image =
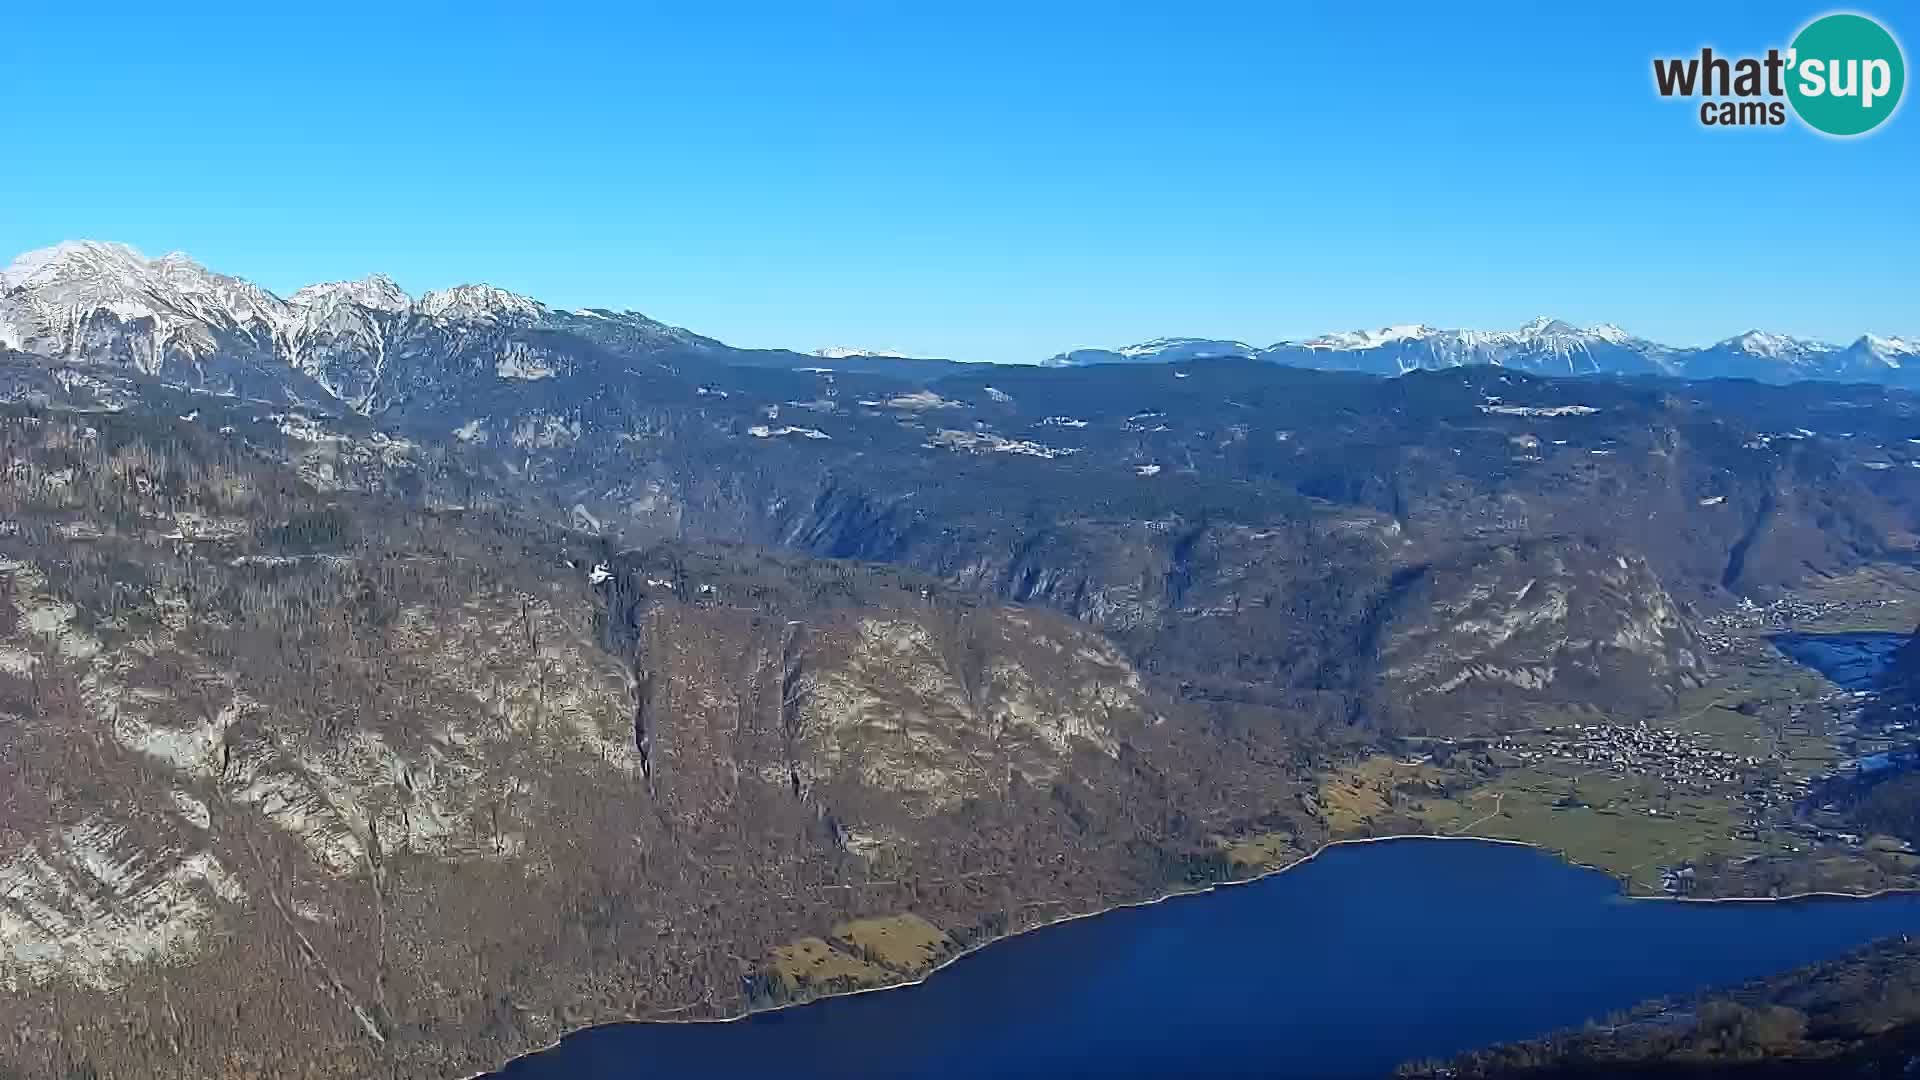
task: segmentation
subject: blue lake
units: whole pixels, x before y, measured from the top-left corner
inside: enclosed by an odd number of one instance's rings
[[[1851,632],[1827,634],[1803,633],[1783,633],[1774,635],[1769,639],[1780,652],[1797,662],[1820,672],[1837,685],[1850,690],[1872,690],[1878,677],[1891,661],[1893,654],[1909,639],[1907,634],[1880,632]]]
[[[1470,841],[1408,840],[1336,847],[1299,868],[1263,881],[1055,926],[988,946],[911,988],[828,1000],[725,1024],[627,1024],[588,1029],[502,1070],[512,1080],[757,1075],[782,1077],[1167,1076],[1382,1076],[1407,1059],[1445,1056],[1487,1043],[1542,1034],[1649,998],[1733,982],[1830,957],[1878,937],[1920,931],[1920,895],[1856,900],[1695,904],[1622,898],[1613,879],[1527,848]]]

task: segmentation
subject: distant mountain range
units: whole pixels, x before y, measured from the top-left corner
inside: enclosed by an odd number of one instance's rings
[[[1107,363],[1161,363],[1225,357],[1255,359],[1317,369],[1357,371],[1388,375],[1474,364],[1491,364],[1550,375],[1666,375],[1693,378],[1748,378],[1771,382],[1817,380],[1920,385],[1920,340],[1865,335],[1844,346],[1752,330],[1706,347],[1676,347],[1637,337],[1610,323],[1583,328],[1542,316],[1513,331],[1440,329],[1419,324],[1326,334],[1306,340],[1283,341],[1261,349],[1238,341],[1191,338],[1162,338],[1114,350],[1078,349],[1053,356],[1043,363],[1056,368]]]
[[[353,411],[374,416],[400,403],[459,396],[475,380],[527,383],[574,371],[611,369],[638,360],[857,371],[927,380],[954,370],[950,362],[914,359],[889,351],[839,347],[810,352],[743,349],[633,312],[596,308],[564,310],[490,285],[463,285],[412,297],[384,275],[308,286],[283,297],[174,253],[153,260],[122,244],[78,240],[22,255],[0,273],[0,347],[70,362],[116,364],[196,388],[276,400],[333,400]],[[1259,348],[1238,341],[1169,337],[1115,350],[1077,349],[1044,360],[1043,367],[1181,362],[1220,358],[1254,359],[1302,367],[1388,375],[1473,364],[1494,364],[1548,375],[1656,374],[1698,378],[1741,377],[1776,383],[1808,379],[1920,386],[1920,340],[1864,336],[1844,347],[1753,331],[1701,349],[1662,345],[1607,324],[1583,328],[1543,317],[1512,331],[1445,330],[1419,325],[1336,333]]]
[[[118,364],[194,388],[279,400],[335,399],[354,411],[373,415],[428,394],[450,393],[474,378],[527,382],[635,354],[707,357],[728,363],[799,365],[809,359],[796,353],[755,354],[633,313],[595,309],[561,310],[489,285],[465,285],[412,297],[384,276],[306,286],[284,299],[246,281],[209,270],[180,253],[151,260],[126,245],[81,240],[27,253],[0,272],[0,346],[69,362]]]

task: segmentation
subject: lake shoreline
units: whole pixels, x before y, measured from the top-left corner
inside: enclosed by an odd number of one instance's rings
[[[920,986],[951,965],[986,948],[1052,927],[1128,910],[1150,907],[1181,897],[1204,896],[1224,888],[1259,883],[1311,863],[1330,850],[1344,846],[1402,841],[1450,840],[1529,848],[1551,856],[1569,866],[1604,875],[1613,880],[1622,900],[1690,904],[1766,904],[1862,900],[1920,893],[1920,888],[1900,887],[1864,892],[1813,890],[1780,896],[1741,896],[1695,897],[1637,894],[1612,870],[1574,859],[1566,851],[1527,841],[1456,834],[1404,833],[1382,836],[1352,837],[1327,841],[1309,853],[1283,865],[1269,867],[1247,877],[1212,882],[1204,886],[1172,890],[1150,898],[1112,903],[1088,911],[1065,914],[1012,932],[979,941],[948,955],[919,975],[903,981],[822,994],[798,1000],[722,1016],[627,1018],[599,1021],[568,1030],[541,1047],[508,1059],[494,1068],[465,1078],[478,1080],[510,1067],[514,1062],[556,1049],[568,1038],[596,1028],[635,1025],[726,1024],[831,1000]],[[1839,630],[1791,632],[1766,635],[1771,639],[1798,639],[1843,638],[1865,633],[1879,636],[1880,631]],[[1806,664],[1833,679],[1833,675],[1796,657],[1794,662]],[[1887,631],[1888,636],[1906,636]]]
[[[1310,853],[1284,865],[1268,868],[1248,877],[1213,882],[1203,887],[1173,890],[1152,898],[1114,903],[1087,911],[1059,916],[1022,929],[974,943],[946,957],[911,980],[822,994],[799,1000],[723,1016],[676,1019],[635,1017],[600,1021],[572,1028],[540,1047],[511,1057],[494,1068],[470,1075],[464,1080],[482,1080],[512,1066],[515,1062],[557,1049],[566,1039],[597,1028],[639,1025],[721,1025],[832,1000],[917,987],[958,961],[990,947],[1052,927],[1124,911],[1154,906],[1177,898],[1205,896],[1225,888],[1256,884],[1304,866],[1336,848],[1369,844],[1414,841],[1456,841],[1526,848],[1552,856],[1566,865],[1604,875],[1618,883],[1613,871],[1569,858],[1565,852],[1527,841],[1475,836],[1422,833],[1405,833],[1329,840]],[[1684,904],[1768,904],[1868,900],[1890,896],[1920,894],[1920,888],[1891,888],[1862,893],[1816,890],[1780,896],[1691,897],[1636,895],[1620,887],[1621,900]]]

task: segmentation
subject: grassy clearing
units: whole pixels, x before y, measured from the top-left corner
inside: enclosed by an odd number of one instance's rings
[[[1765,845],[1733,838],[1739,823],[1736,807],[1722,796],[1672,790],[1659,781],[1601,773],[1584,773],[1573,767],[1554,763],[1507,770],[1501,777],[1458,800],[1439,800],[1421,805],[1416,815],[1435,833],[1521,841],[1559,851],[1572,861],[1594,866],[1624,878],[1633,892],[1657,892],[1660,884],[1659,868],[1721,855],[1732,859],[1759,852]]]
[[[781,978],[791,992],[829,992],[880,986],[900,981],[902,977],[923,974],[952,952],[956,944],[938,926],[914,914],[902,913],[851,920],[837,925],[828,937],[806,937],[771,949],[767,970]]]
[[[772,949],[770,966],[793,990],[851,988],[884,984],[894,976],[885,969],[835,947],[820,937],[807,937]]]
[[[834,940],[859,956],[900,971],[917,974],[929,969],[953,949],[954,943],[939,927],[916,915],[904,913],[895,915],[854,920],[837,926],[834,931]]]
[[[1373,755],[1349,767],[1323,776],[1318,786],[1318,799],[1322,814],[1334,836],[1362,835],[1396,815],[1404,790],[1444,782],[1452,776],[1450,772],[1425,763],[1406,763],[1387,755]]]
[[[1215,838],[1231,866],[1239,870],[1259,870],[1280,866],[1297,860],[1303,853],[1295,845],[1293,835],[1286,833],[1266,832],[1235,839],[1223,837]]]

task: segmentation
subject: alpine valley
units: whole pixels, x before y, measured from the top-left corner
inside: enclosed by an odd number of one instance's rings
[[[458,1077],[486,1070],[583,1025],[623,1018],[696,1019],[917,978],[964,949],[1056,919],[1286,867],[1335,839],[1417,832],[1523,840],[1615,873],[1630,893],[1765,896],[1920,885],[1920,790],[1858,763],[1903,752],[1915,645],[1860,691],[1838,688],[1774,647],[1780,631],[1908,633],[1920,619],[1920,344],[1870,335],[1838,347],[1756,333],[1689,349],[1543,319],[1506,333],[1395,327],[1270,346],[1177,338],[1017,365],[964,364],[855,349],[746,350],[627,311],[557,308],[485,285],[410,295],[385,277],[310,286],[283,297],[187,260],[86,241],[23,255],[0,273],[0,1017],[0,1077]]]

